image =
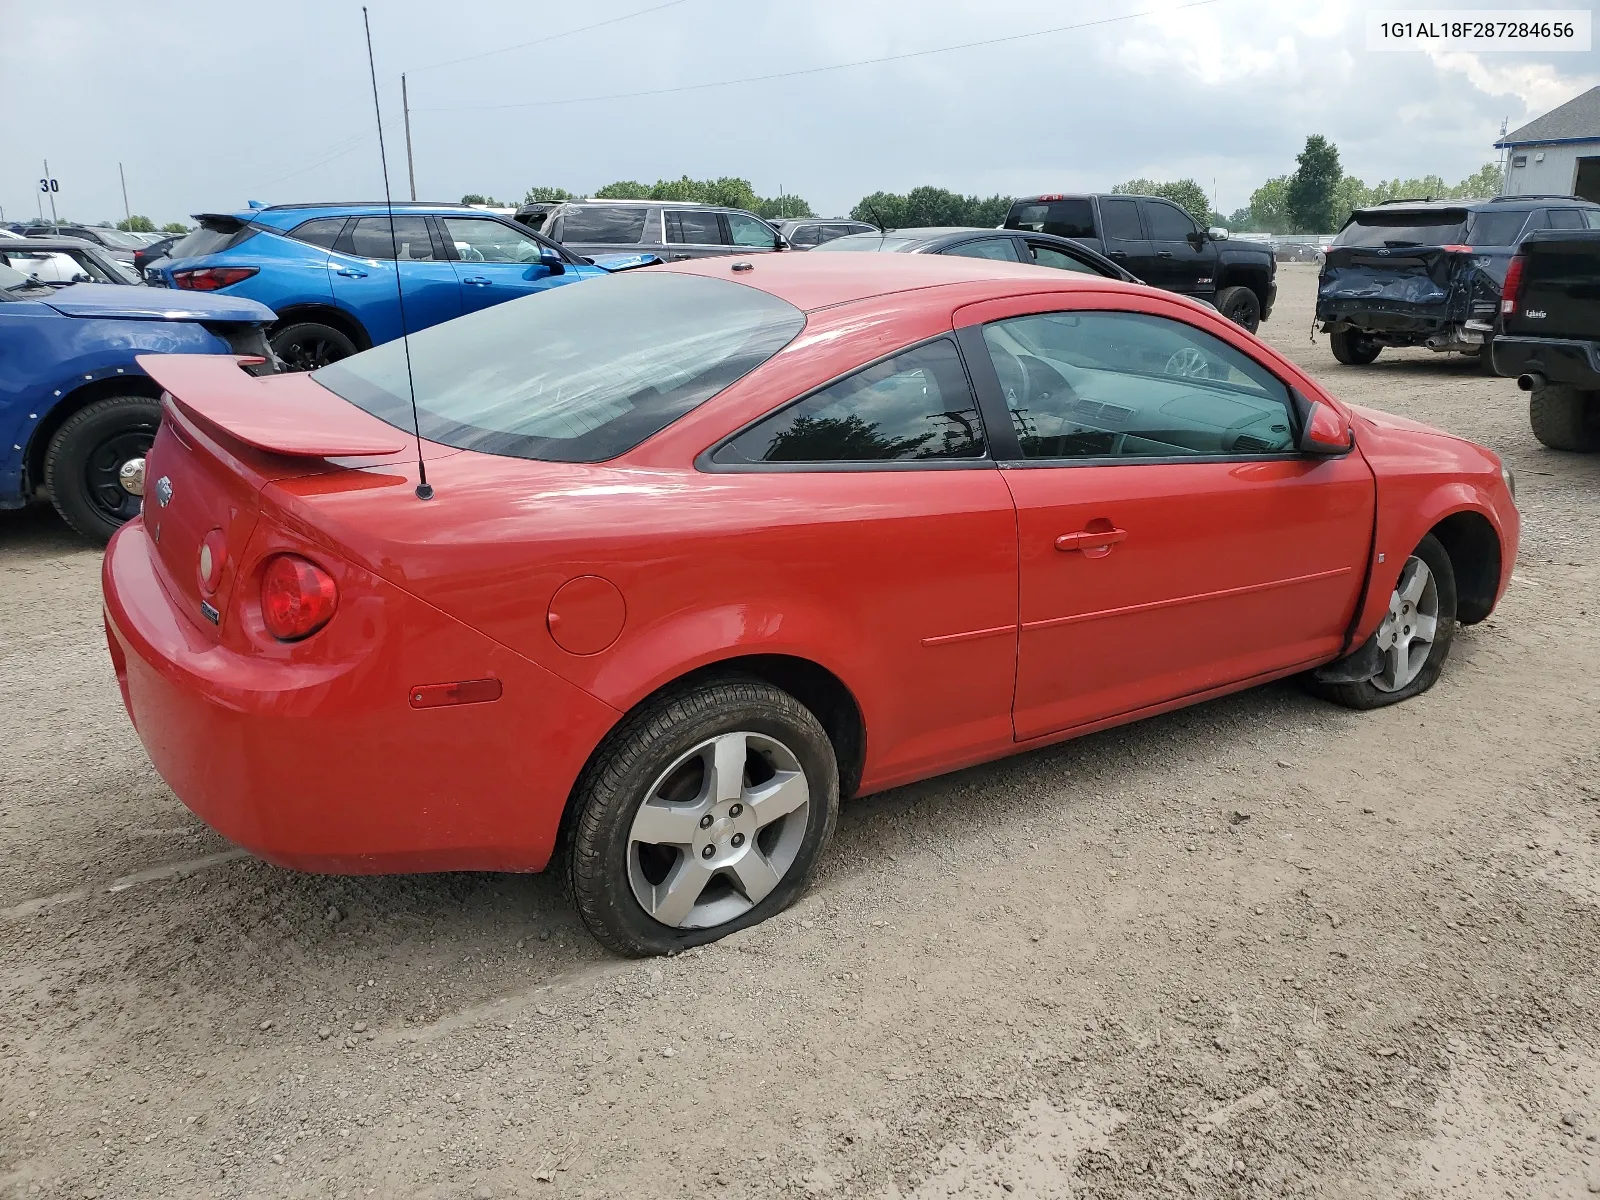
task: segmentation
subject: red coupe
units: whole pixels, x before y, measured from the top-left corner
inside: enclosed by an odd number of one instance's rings
[[[665,952],[717,938],[780,911],[803,889],[831,835],[840,801],[1299,673],[1336,702],[1365,709],[1415,696],[1438,679],[1456,622],[1483,621],[1508,585],[1520,530],[1509,474],[1491,451],[1417,423],[1340,404],[1302,371],[1213,310],[1153,288],[997,261],[928,256],[779,255],[701,260],[609,277],[481,311],[305,375],[252,376],[226,357],[142,358],[169,394],[144,474],[144,512],[111,541],[103,571],[108,642],[125,703],[154,764],[182,801],[225,836],[275,864],[330,873],[542,869],[559,852],[585,923],[605,945],[626,953]]]

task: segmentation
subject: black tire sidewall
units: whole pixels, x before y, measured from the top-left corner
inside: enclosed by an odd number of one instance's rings
[[[1253,332],[1260,326],[1261,310],[1259,298],[1249,288],[1241,286],[1233,286],[1222,289],[1218,296],[1218,308],[1224,317],[1247,331]],[[1229,311],[1237,306],[1242,306],[1249,319],[1240,321]]]
[[[272,350],[283,363],[286,371],[293,372],[303,369],[291,365],[280,348],[300,338],[313,335],[337,342],[347,348],[341,358],[348,357],[359,352],[359,347],[349,335],[333,326],[319,321],[295,321],[273,332],[268,340]]]
[[[105,514],[89,496],[85,473],[91,454],[109,438],[130,430],[148,426],[152,441],[161,420],[161,402],[153,396],[112,396],[92,402],[68,418],[52,438],[45,457],[44,485],[57,512],[79,534],[100,542],[108,541],[122,523]]]
[[[1372,341],[1369,336],[1353,330],[1341,330],[1330,334],[1330,349],[1339,362],[1346,365],[1368,365],[1376,360],[1382,348]]]
[[[596,938],[613,951],[636,956],[671,953],[712,942],[782,911],[804,891],[832,835],[839,805],[838,771],[831,743],[817,719],[789,694],[755,679],[732,679],[696,686],[665,698],[630,717],[607,741],[578,787],[573,801],[577,808],[567,850],[569,883],[581,918]],[[639,904],[628,881],[628,842],[634,816],[649,787],[674,760],[708,738],[737,729],[764,734],[784,743],[798,758],[811,791],[805,837],[797,857],[775,890],[739,918],[709,929],[680,929],[659,924]]]

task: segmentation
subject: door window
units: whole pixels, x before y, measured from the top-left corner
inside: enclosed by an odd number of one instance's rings
[[[344,217],[335,218],[320,218],[307,221],[296,227],[290,234],[292,238],[328,249],[333,249],[348,219]],[[397,228],[401,219],[412,220],[417,218],[396,218]],[[367,257],[388,257],[388,254],[382,256],[374,255]]]
[[[1109,240],[1141,240],[1144,236],[1139,219],[1137,202],[1131,199],[1108,199],[1100,200],[1105,238]]]
[[[1253,359],[1200,329],[1167,318],[1128,312],[1062,312],[1019,317],[987,325],[983,331],[1025,458],[1119,458],[1134,459],[1287,453],[1294,447],[1288,387]]]
[[[1032,260],[1036,265],[1102,276],[1102,271],[1054,246],[1029,242],[1029,249]]]
[[[1583,216],[1579,210],[1573,209],[1553,209],[1548,211],[1549,227],[1553,229],[1579,229],[1584,228]]]
[[[790,245],[801,248],[810,248],[818,244],[823,227],[814,225],[796,227],[789,237]]]
[[[1009,237],[991,237],[961,244],[942,251],[944,255],[998,260],[1012,262],[1018,261],[1013,239]]]
[[[351,254],[370,259],[395,259],[395,243],[400,245],[400,257],[409,260],[430,260],[434,257],[431,238],[425,218],[413,216],[393,218],[394,241],[390,236],[390,217],[364,217],[354,222],[348,238]]]
[[[953,343],[942,338],[872,365],[786,408],[740,434],[714,455],[718,463],[825,463],[915,461],[982,458],[985,451],[984,430],[958,353]]]
[[[575,243],[598,243],[637,244],[642,240],[649,209],[644,206],[579,205],[567,209],[563,215],[562,240]]]
[[[1474,219],[1467,240],[1468,244],[1475,248],[1515,246],[1529,215],[1527,212],[1490,211],[1481,213]]]
[[[830,240],[858,233],[873,233],[877,232],[873,226],[857,223],[838,223],[825,226],[823,240]]]
[[[670,209],[665,212],[665,240],[668,244],[713,245],[724,244],[718,213],[699,210]],[[770,236],[767,245],[771,244]]]
[[[491,220],[446,217],[441,220],[460,260],[469,262],[538,263],[542,256],[542,245],[532,236],[506,224]]]
[[[774,249],[775,231],[771,226],[755,217],[740,213],[732,212],[725,214],[732,240],[733,245],[753,248]]]
[[[1589,229],[1600,229],[1600,209],[1587,209],[1582,211],[1585,220]]]
[[[1188,214],[1171,204],[1160,202],[1146,202],[1144,206],[1146,219],[1149,225],[1149,235],[1152,240],[1165,241],[1175,241],[1184,240],[1198,231],[1198,226]]]

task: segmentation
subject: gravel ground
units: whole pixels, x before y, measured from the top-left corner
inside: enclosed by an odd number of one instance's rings
[[[1340,367],[1309,331],[1314,268],[1286,265],[1268,338],[1342,395],[1463,432],[1503,452],[1518,472],[1527,529],[1515,586],[1495,618],[1460,635],[1441,683],[1417,701],[1369,715],[1342,711],[1278,685],[850,804],[811,895],[767,926],[667,961],[609,959],[582,933],[552,878],[467,875],[343,879],[286,873],[233,851],[182,808],[150,768],[119,703],[101,632],[96,554],[44,510],[0,515],[0,834],[11,848],[0,865],[0,1196],[614,1197],[618,1196],[1079,1197],[1567,1197],[1599,1192],[1600,722],[1597,703],[1600,459],[1555,454],[1532,442],[1521,393],[1462,359],[1389,351],[1371,368]]]

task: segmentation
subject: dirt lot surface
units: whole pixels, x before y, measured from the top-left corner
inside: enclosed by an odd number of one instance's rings
[[[0,1060],[0,1196],[847,1197],[1577,1197],[1600,1191],[1600,569],[1600,461],[1545,451],[1530,438],[1522,394],[1463,359],[1387,351],[1374,367],[1342,368],[1309,332],[1314,268],[1288,265],[1267,337],[1342,395],[1471,435],[1502,452],[1518,472],[1526,530],[1516,584],[1496,617],[1459,635],[1439,686],[1414,702],[1363,716],[1278,685],[848,805],[816,887],[792,912],[720,945],[659,962],[609,959],[583,934],[552,879],[480,875],[341,879],[287,873],[233,851],[179,805],[152,770],[121,708],[100,625],[97,552],[74,539],[47,509],[0,516]]]

